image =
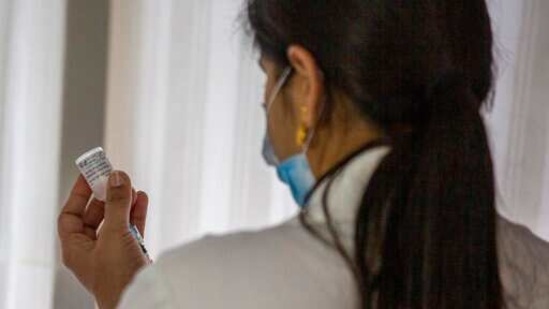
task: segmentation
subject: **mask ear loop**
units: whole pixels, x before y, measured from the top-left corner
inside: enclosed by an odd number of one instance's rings
[[[319,123],[321,118],[324,114],[325,110],[326,112],[327,99],[324,99],[324,103],[322,103],[322,108],[320,111],[320,116],[311,130],[311,132],[305,141],[305,143],[303,146],[303,153],[307,153],[307,152],[311,146],[311,144],[315,135],[318,124]]]
[[[316,132],[317,126],[325,112],[327,103],[327,98],[324,98],[322,105],[321,111],[318,119],[311,130],[311,131],[305,142],[304,147],[304,153],[306,154],[309,149]],[[322,71],[319,70],[318,72],[322,79],[324,79],[324,75]]]
[[[275,87],[269,99],[266,110],[268,115],[273,104],[280,91],[286,82],[289,76],[293,69],[290,65],[284,69],[284,70]],[[314,126],[306,140],[304,146],[304,152],[305,154],[308,150],[316,132],[316,128],[318,121]],[[321,110],[320,117],[324,114],[327,104],[327,100],[325,99]],[[324,75],[322,71],[317,71],[324,80]]]
[[[286,67],[274,88],[272,93],[270,96],[267,107],[267,114],[269,114],[271,108],[274,102],[280,91],[286,82],[293,68],[291,66],[287,66],[289,67]]]

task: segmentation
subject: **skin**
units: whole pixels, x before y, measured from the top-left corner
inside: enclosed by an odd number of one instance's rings
[[[131,185],[131,181],[128,175],[122,172],[116,171],[110,175],[106,202],[101,202],[95,199],[90,200],[92,192],[82,175],[78,177],[64,206],[58,218],[58,232],[61,244],[63,263],[69,268],[88,291],[95,296],[99,308],[115,308],[125,287],[129,284],[139,269],[150,263],[129,231],[129,223],[135,224],[142,235],[144,235],[148,203],[148,196],[143,192],[135,192]]]
[[[283,160],[303,150],[303,145],[298,145],[296,138],[297,133],[300,127],[307,128],[309,132],[315,132],[307,153],[307,157],[314,175],[319,178],[340,161],[367,143],[383,136],[383,132],[370,121],[361,116],[345,95],[335,91],[332,113],[332,117],[328,117],[328,121],[319,121],[324,110],[323,105],[326,101],[326,87],[323,76],[313,55],[302,46],[294,45],[288,49],[287,54],[290,64],[293,68],[293,72],[273,103],[268,114],[268,130],[270,139],[277,157]],[[260,64],[267,77],[264,102],[267,102],[284,68],[280,68],[271,60],[264,56],[260,59]]]
[[[90,198],[93,193],[82,176],[77,179],[69,196],[58,218],[58,232],[61,244],[63,262],[95,298],[100,308],[115,308],[125,288],[141,268],[151,263],[141,251],[139,245],[129,231],[129,224],[135,224],[141,233],[145,236],[145,225],[148,205],[148,196],[144,193],[133,190],[130,177],[122,171],[116,171],[111,174],[105,203]],[[304,48],[294,44],[287,51],[289,61],[293,69],[293,73],[273,103],[268,116],[268,130],[276,155],[283,160],[301,151],[303,146],[297,144],[296,135],[300,127],[316,131],[307,154],[314,175],[319,178],[341,160],[367,143],[383,135],[382,131],[359,115],[344,95],[336,92],[332,117],[327,121],[319,121],[326,97],[326,86],[321,72],[313,56]],[[265,89],[265,101],[267,101],[283,69],[276,66],[274,62],[263,56],[259,62],[267,77]]]

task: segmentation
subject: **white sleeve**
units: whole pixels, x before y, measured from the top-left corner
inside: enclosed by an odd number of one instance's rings
[[[549,308],[549,269],[549,243],[538,237],[534,234],[526,227],[509,221],[501,215],[498,224],[498,244],[500,271],[502,282],[506,296],[507,304],[509,308],[521,308],[544,309]]]
[[[138,273],[130,285],[126,289],[117,308],[126,309],[149,309],[153,308],[166,309],[176,308],[175,304],[172,302],[168,288],[157,268],[153,265],[152,265],[145,268]]]

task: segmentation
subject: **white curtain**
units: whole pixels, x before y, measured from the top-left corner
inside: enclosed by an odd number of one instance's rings
[[[60,137],[62,70],[65,6],[64,0],[1,0],[0,5],[0,308],[42,308],[52,302],[53,282],[56,265],[56,240],[55,225],[58,205],[58,170]]]
[[[499,186],[498,203],[502,214],[512,220],[527,226],[540,237],[549,240],[549,61],[549,35],[545,29],[549,29],[549,21],[546,17],[549,12],[549,1],[539,0],[516,1],[512,0],[490,1],[496,33],[496,51],[499,71],[495,107],[494,111],[488,117],[493,141]]]
[[[224,232],[235,229],[260,227],[277,222],[295,213],[296,209],[286,189],[275,180],[273,172],[265,166],[260,155],[262,137],[264,133],[264,117],[260,104],[262,99],[263,79],[256,65],[257,56],[252,54],[251,44],[246,44],[237,19],[241,9],[240,1],[210,0],[182,1],[173,0],[145,1],[112,1],[109,77],[107,112],[106,148],[114,165],[131,173],[137,188],[147,191],[151,197],[146,239],[153,254],[209,232]]]

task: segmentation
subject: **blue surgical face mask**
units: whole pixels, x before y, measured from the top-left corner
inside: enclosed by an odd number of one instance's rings
[[[309,164],[306,154],[315,131],[311,131],[302,151],[281,162],[276,155],[269,138],[268,131],[265,135],[263,147],[263,155],[264,159],[268,165],[276,167],[277,173],[280,180],[289,186],[293,197],[296,202],[301,208],[305,208],[306,204],[306,199],[313,188],[316,181]],[[266,106],[267,119],[271,107],[277,96],[290,75],[292,68],[288,67],[283,72],[272,93]]]

